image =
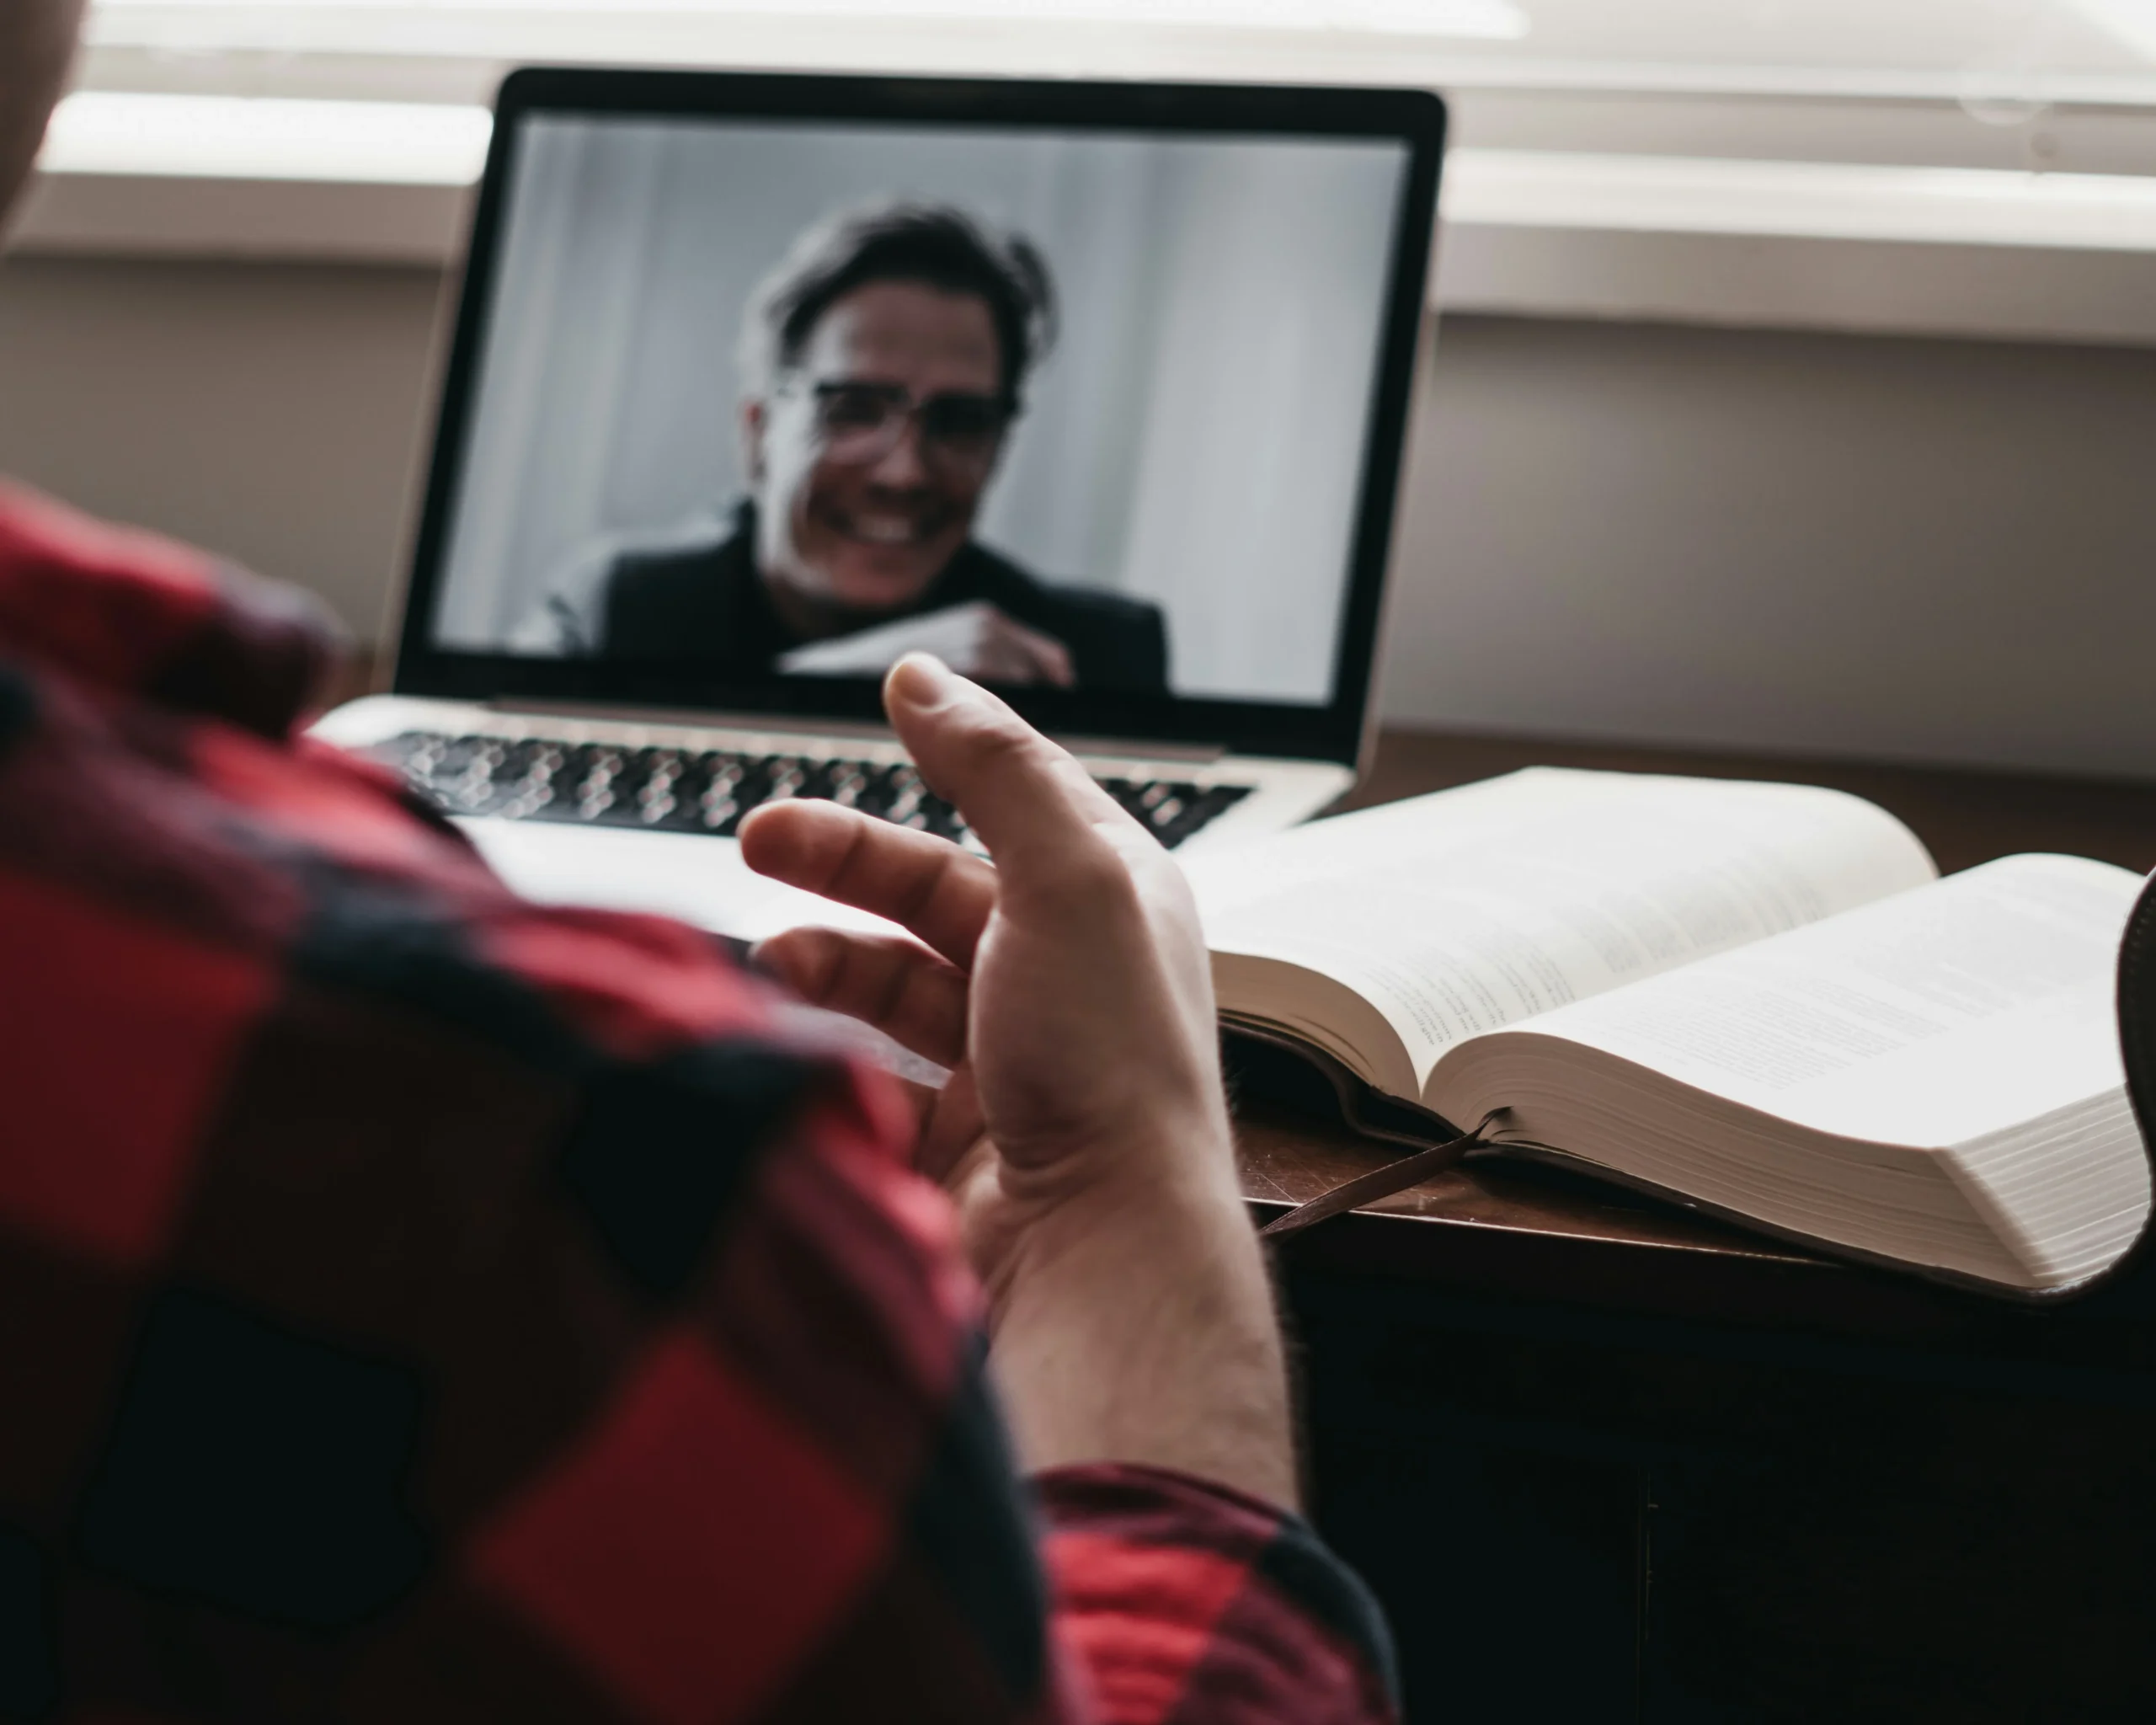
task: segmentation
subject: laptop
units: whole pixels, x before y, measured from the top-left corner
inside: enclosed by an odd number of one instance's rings
[[[733,836],[744,814],[771,798],[819,796],[972,844],[960,816],[925,786],[881,720],[881,673],[921,649],[999,689],[1171,848],[1195,853],[1305,820],[1350,788],[1372,739],[1374,659],[1425,293],[1446,114],[1427,92],[531,69],[505,81],[477,211],[389,692],[335,709],[318,734],[392,762],[459,822],[511,885],[536,898],[668,912],[734,937],[755,938],[830,908],[749,873]]]

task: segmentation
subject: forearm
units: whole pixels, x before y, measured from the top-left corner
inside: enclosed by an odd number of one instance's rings
[[[1251,1226],[1230,1183],[1210,1181],[1169,1187],[1134,1183],[1069,1200],[1032,1229],[995,1295],[991,1359],[1026,1466],[1036,1470],[1082,1462],[1120,1461],[1177,1469],[1291,1508],[1298,1498],[1283,1347],[1268,1275]]]

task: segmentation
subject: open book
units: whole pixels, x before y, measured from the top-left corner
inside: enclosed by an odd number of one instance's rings
[[[1804,787],[1536,769],[1313,825],[1251,846],[1190,859],[1225,1019],[1294,1039],[1380,1092],[1467,1130],[1494,1112],[1493,1144],[1603,1174],[1785,1236],[1999,1291],[2054,1295],[2098,1276],[2123,1257],[2149,1217],[2151,1172],[2126,1090],[2114,1009],[2117,948],[2143,882],[2130,872],[2079,857],[2016,856],[1942,879],[1914,835],[1883,811],[1846,794]]]

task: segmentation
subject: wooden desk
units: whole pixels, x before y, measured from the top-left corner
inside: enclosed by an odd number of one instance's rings
[[[2033,1312],[1830,1261],[1566,1176],[1488,1164],[1462,1169],[1289,1241],[1278,1254],[1307,1386],[1314,1513],[1388,1604],[1401,1640],[1412,1717],[1462,1721],[2156,1718],[2156,1276],[2061,1311]],[[2023,849],[2074,851],[2143,871],[2156,868],[2156,786],[1395,734],[1357,800],[1379,801],[1543,763],[1800,780],[1855,791],[1907,820],[1948,871]],[[1331,1120],[1323,1090],[1273,1081],[1238,1104],[1247,1196],[1271,1213],[1389,1158]]]

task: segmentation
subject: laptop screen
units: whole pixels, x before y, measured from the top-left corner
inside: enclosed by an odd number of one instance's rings
[[[620,110],[540,104],[513,116],[514,145],[494,166],[483,280],[471,284],[461,365],[407,640],[432,659],[490,663],[508,683],[625,699],[667,688],[716,708],[846,713],[897,657],[921,648],[1066,722],[1097,713],[1135,735],[1209,706],[1331,712],[1368,676],[1369,646],[1347,652],[1358,561],[1368,564],[1374,465],[1388,504],[1399,439],[1380,411],[1389,369],[1401,370],[1397,302],[1416,154],[1412,137],[1191,125],[998,123],[995,117]]]

